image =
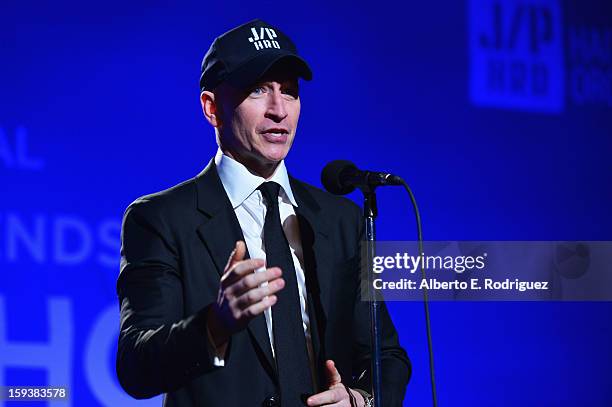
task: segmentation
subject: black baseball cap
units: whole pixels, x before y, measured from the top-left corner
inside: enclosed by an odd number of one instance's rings
[[[275,64],[281,61],[286,64],[287,69],[293,70],[297,76],[307,80],[312,80],[312,72],[306,61],[297,54],[297,50],[293,42],[280,30],[261,20],[256,19],[239,26],[221,35],[214,40],[202,62],[200,82],[200,90],[213,91],[218,84],[226,81],[241,89],[245,88],[254,84]]]

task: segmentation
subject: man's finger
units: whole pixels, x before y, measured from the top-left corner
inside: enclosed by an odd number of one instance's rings
[[[227,288],[229,285],[233,284],[241,279],[245,276],[253,272],[257,269],[263,267],[265,263],[263,259],[248,259],[246,260],[242,260],[236,263],[222,276],[221,281],[221,285],[223,289]]]
[[[228,287],[227,292],[235,296],[239,296],[250,290],[255,289],[265,283],[270,283],[281,277],[282,271],[277,267],[267,269],[261,272],[252,273],[245,276],[230,287]]]
[[[335,366],[335,363],[331,360],[327,360],[326,363],[326,367],[328,382],[328,387],[330,387],[336,384],[341,383],[341,377],[338,371]]]
[[[316,394],[312,396],[307,399],[307,405],[311,406],[336,405],[332,403],[337,403],[348,397],[345,388],[335,388]]]
[[[250,319],[262,313],[267,309],[274,305],[277,302],[277,298],[274,294],[269,296],[265,297],[260,301],[250,306],[245,310],[243,311],[245,316]]]
[[[260,301],[266,297],[274,294],[281,290],[286,285],[283,279],[278,278],[271,281],[267,285],[260,287],[250,289],[240,295],[233,293],[237,296],[236,303],[240,309],[245,309],[254,304]],[[264,274],[262,273],[255,273],[258,274]]]
[[[246,247],[244,241],[237,241],[234,250],[230,254],[228,261],[224,269],[224,274],[229,271],[233,264],[241,260],[243,260],[246,253]]]

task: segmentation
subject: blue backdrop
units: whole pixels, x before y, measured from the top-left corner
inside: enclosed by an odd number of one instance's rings
[[[4,0],[0,12],[0,385],[68,384],[72,400],[55,405],[90,406],[160,405],[160,400],[135,402],[121,392],[113,372],[119,312],[114,287],[117,278],[120,222],[125,207],[138,196],[163,189],[199,173],[216,151],[213,132],[202,117],[198,99],[199,63],[214,36],[256,16],[278,26],[294,39],[314,70],[314,81],[302,84],[302,114],[296,141],[286,163],[296,177],[319,186],[319,170],[330,160],[344,157],[370,169],[382,169],[400,174],[410,183],[421,207],[425,239],[452,240],[612,240],[612,6],[609,1],[473,0],[438,2],[180,2],[157,1],[41,2]],[[433,303],[431,309],[440,406],[612,406],[612,344],[611,303],[488,303]],[[404,405],[431,405],[422,303],[395,303],[388,305],[414,366]],[[414,240],[415,225],[407,197],[400,189],[379,190],[379,239]]]

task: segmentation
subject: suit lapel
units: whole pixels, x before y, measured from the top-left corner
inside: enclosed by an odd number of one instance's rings
[[[221,276],[226,265],[230,254],[235,246],[235,242],[239,240],[245,241],[238,219],[220,180],[213,160],[211,160],[206,168],[196,177],[198,208],[206,217],[205,221],[197,227],[197,233],[210,255],[220,276]],[[264,314],[260,314],[250,322],[247,329],[264,356],[269,371],[275,376],[275,364],[273,358]]]
[[[198,194],[198,209],[206,215],[206,219],[197,229],[197,233],[207,248],[219,274],[222,275],[230,254],[234,248],[236,240],[244,240],[241,229],[232,207],[219,178],[213,161],[198,175],[196,183]]]

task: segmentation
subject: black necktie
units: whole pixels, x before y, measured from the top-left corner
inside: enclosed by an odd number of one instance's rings
[[[266,256],[266,267],[278,267],[282,269],[282,277],[285,281],[285,287],[277,293],[278,301],[272,308],[274,349],[279,379],[281,403],[283,407],[303,406],[305,398],[313,393],[313,386],[302,320],[297,279],[289,246],[281,224],[278,201],[278,196],[280,185],[274,182],[265,182],[258,188],[265,199],[267,208],[264,227],[264,241]]]

